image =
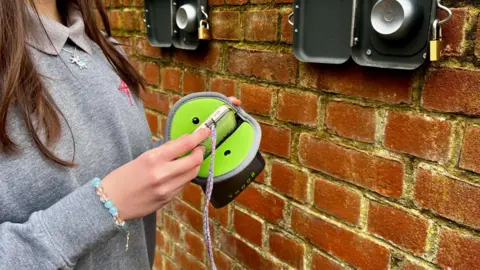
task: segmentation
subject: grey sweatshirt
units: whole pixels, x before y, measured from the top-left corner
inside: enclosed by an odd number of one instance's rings
[[[54,151],[61,158],[71,160],[75,150],[75,160],[77,168],[64,168],[47,161],[34,145],[16,108],[9,111],[8,130],[22,151],[13,157],[0,154],[0,269],[151,269],[155,244],[155,212],[143,219],[137,220],[130,224],[131,237],[128,251],[125,251],[126,235],[116,227],[108,211],[104,208],[89,182],[95,177],[103,177],[153,147],[151,140],[151,134],[146,121],[142,103],[131,94],[116,74],[98,46],[85,36],[82,18],[73,5],[69,11],[68,27],[42,17],[43,23],[52,42],[48,40],[38,18],[32,16],[28,43],[32,57],[50,93],[66,119],[62,124],[62,136]],[[86,60],[87,68],[81,69],[81,65],[71,62],[72,52],[81,60]]]

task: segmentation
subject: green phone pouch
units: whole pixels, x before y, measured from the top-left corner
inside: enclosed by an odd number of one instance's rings
[[[237,197],[263,170],[265,166],[265,162],[259,151],[261,136],[261,129],[257,121],[243,110],[233,105],[227,97],[219,93],[207,92],[201,92],[188,95],[179,100],[173,107],[168,116],[164,136],[165,142],[179,138],[183,135],[190,134],[222,105],[229,105],[233,111],[224,116],[216,125],[216,151],[214,165],[213,191],[210,201],[215,208],[221,208],[227,205]],[[210,152],[211,146],[210,137],[202,143],[206,148],[206,157],[203,162],[198,176],[192,181],[196,184],[200,185],[205,193],[210,163]]]

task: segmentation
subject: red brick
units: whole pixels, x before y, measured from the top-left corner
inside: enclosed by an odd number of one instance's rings
[[[120,45],[122,49],[128,57],[132,55],[132,39],[129,37],[113,36],[113,37]]]
[[[282,261],[288,264],[296,269],[303,269],[304,247],[302,244],[295,240],[280,233],[271,231],[269,234],[269,245],[271,254],[273,255]]]
[[[139,30],[140,28],[140,22],[139,17],[140,19],[140,13],[136,10],[126,10],[122,12],[123,14],[123,22],[124,30],[128,31],[132,31]]]
[[[177,264],[183,269],[196,270],[205,270],[206,268],[203,264],[196,260],[193,256],[189,255],[182,250],[177,246],[175,246],[175,252],[174,259]]]
[[[273,126],[261,123],[262,137],[260,147],[261,150],[267,152],[286,158],[290,157],[291,135],[291,130],[289,129]]]
[[[341,265],[325,257],[325,256],[318,252],[314,251],[313,253],[312,260],[312,270],[340,270],[344,269]]]
[[[480,128],[471,126],[469,126],[466,131],[465,138],[464,136],[463,144],[460,161],[460,167],[469,170],[473,171],[480,174],[480,160],[478,157],[478,153],[480,153]]]
[[[243,29],[240,18],[240,12],[236,11],[216,11],[211,13],[211,20],[212,38],[219,40],[238,40],[242,39]]]
[[[208,0],[208,4],[209,6],[213,6],[224,5],[225,4],[224,0]]]
[[[154,264],[155,268],[160,269],[164,269],[163,266],[163,257],[161,253],[157,251],[155,251]]]
[[[121,13],[119,10],[110,10],[107,15],[108,15],[110,26],[112,29],[113,30],[118,30],[122,28],[122,24]]]
[[[210,79],[210,90],[216,92],[221,93],[226,96],[228,97],[232,96],[236,96],[235,92],[236,86],[236,81],[234,80],[223,78],[214,78]]]
[[[314,183],[314,203],[317,208],[331,215],[335,216],[352,224],[358,224],[360,215],[361,200],[361,196],[357,193],[339,185],[321,178],[317,178]]]
[[[181,222],[190,226],[195,230],[200,233],[203,233],[203,222],[202,215],[197,211],[188,206],[184,203],[178,200],[174,200],[173,203],[173,208],[175,213],[175,217],[178,218]]]
[[[214,208],[210,203],[209,206],[209,217],[216,220],[221,224],[226,227],[228,225],[229,215],[229,206],[226,206],[222,208],[218,209]]]
[[[327,104],[326,113],[326,127],[336,134],[347,138],[369,143],[373,143],[375,139],[376,118],[374,109],[352,104],[339,102],[331,102]]]
[[[200,261],[203,261],[204,256],[205,252],[205,246],[203,238],[202,238],[191,232],[187,230],[185,233],[184,237],[185,245],[185,250],[190,254]]]
[[[247,214],[235,209],[234,214],[234,227],[236,232],[243,238],[249,242],[253,244],[258,246],[262,246],[262,223],[256,219]]]
[[[146,118],[152,134],[157,134],[159,130],[158,120],[158,116],[155,114],[147,111],[146,114]]]
[[[280,92],[278,98],[277,115],[277,119],[285,121],[290,121],[295,123],[308,125],[313,126],[317,125],[318,97],[315,95],[306,93],[298,92]]]
[[[231,259],[227,256],[221,252],[217,250],[214,250],[214,259],[218,270],[229,270],[233,269],[233,264]]]
[[[165,260],[165,270],[180,270],[180,268],[170,261],[169,260]]]
[[[238,260],[247,266],[247,268],[252,270],[259,269],[278,269],[278,265],[268,259],[264,257],[258,252],[236,237],[222,230],[220,234],[219,240],[222,251],[228,255]]]
[[[226,4],[233,5],[244,5],[248,3],[248,0],[225,0],[226,2]]]
[[[170,90],[180,91],[180,80],[181,74],[179,69],[173,68],[163,68],[161,74],[162,72],[162,88]]]
[[[163,93],[156,92],[152,90],[149,90],[142,93],[142,97],[144,101],[144,106],[148,108],[150,108],[157,111],[161,113],[168,114],[169,110],[169,97],[167,94]]]
[[[226,67],[228,72],[241,75],[269,81],[274,81],[278,83],[293,83],[295,82],[298,66],[298,62],[293,54],[289,53],[280,53],[272,51],[245,50],[234,48],[228,48],[228,58],[226,62]]]
[[[313,88],[324,91],[359,97],[367,99],[381,101],[391,103],[411,103],[410,93],[413,80],[413,72],[407,71],[376,69],[365,68],[351,63],[337,66],[333,65],[306,64],[300,73],[300,82],[302,86]]]
[[[163,50],[157,47],[155,47],[151,46],[149,42],[145,37],[139,36],[134,38],[136,39],[134,41],[135,45],[135,50],[138,55],[154,58],[167,58],[168,56],[168,51]]]
[[[284,218],[285,201],[281,198],[269,192],[261,190],[255,185],[251,185],[241,193],[236,199],[236,201],[248,209],[258,214],[263,217],[268,221],[272,223],[277,224]]]
[[[328,222],[302,211],[294,207],[291,219],[292,229],[308,239],[315,245],[329,253],[350,263],[353,265],[362,269],[388,269],[390,253],[388,249],[355,233],[336,226]]]
[[[162,135],[161,133],[162,137],[163,135],[164,130],[165,132],[166,122],[166,117],[164,117],[162,116],[160,120],[161,124]]]
[[[303,172],[281,162],[276,161],[272,163],[271,176],[271,183],[272,187],[281,192],[299,201],[304,202],[306,201],[307,194],[308,176],[305,172]]]
[[[331,175],[342,179],[357,185],[370,189],[386,196],[397,198],[401,197],[403,188],[404,165],[398,161],[383,158],[340,146],[330,141],[314,137],[307,134],[300,135],[299,154],[300,162],[305,166]]]
[[[385,132],[385,146],[389,149],[399,152],[406,153],[425,159],[442,163],[448,162],[449,153],[450,137],[452,132],[450,122],[442,120],[433,119],[417,114],[409,114],[403,113],[389,112]]]
[[[197,92],[201,92],[205,91],[206,87],[206,81],[205,76],[201,73],[197,72],[185,71],[183,78],[183,93],[185,94],[189,94]]]
[[[266,179],[266,171],[264,170],[255,178],[255,182],[261,183],[265,183]]]
[[[160,76],[159,75],[159,68],[157,64],[153,63],[145,63],[144,68],[144,75],[147,82],[153,85],[158,85],[159,83]]]
[[[398,209],[371,201],[369,206],[368,221],[368,230],[372,233],[382,237],[396,244],[401,247],[409,250],[418,255],[423,255],[426,243],[428,227],[428,223],[425,219],[408,213]]]
[[[424,208],[429,209],[447,218],[476,228],[480,228],[480,214],[478,210],[478,205],[480,205],[480,187],[461,181],[457,180],[420,168],[417,173],[417,179],[415,185],[415,198],[419,205]]]
[[[451,20],[442,25],[442,32],[443,48],[442,55],[451,56],[459,56],[463,54],[464,48],[463,44],[465,36],[465,26],[468,13],[469,13],[467,8],[451,8],[453,14]],[[446,17],[442,11],[442,18]]]
[[[166,236],[164,231],[158,231],[157,229],[156,234],[156,247],[162,251],[168,254],[170,253],[170,242]]]
[[[174,50],[174,61],[182,63],[187,66],[192,67],[196,67],[203,68],[215,71],[219,71],[221,67],[221,62],[220,58],[221,48],[219,44],[213,43],[209,43],[208,47],[204,49],[200,48],[194,51],[178,49]]]
[[[401,268],[401,270],[426,270],[428,269],[409,260],[406,260],[403,264]]]
[[[203,195],[202,197],[203,192],[200,186],[192,183],[188,185],[187,185],[183,191],[181,195],[182,200],[189,204],[198,210],[201,210],[202,200],[203,202]]]
[[[242,106],[246,111],[250,113],[268,116],[272,108],[272,101],[274,92],[271,88],[265,87],[259,85],[247,84],[242,84],[240,87],[240,98],[242,102]]]
[[[244,13],[245,39],[251,41],[276,41],[278,14],[277,10],[252,10]]]
[[[165,215],[164,218],[165,229],[169,236],[174,240],[180,240],[180,234],[181,232],[180,223],[175,220],[171,217],[167,215]]]
[[[480,265],[480,238],[474,236],[461,234],[455,231],[446,229],[441,231],[440,237],[439,250],[437,257],[437,261],[439,265],[446,269],[465,270],[478,269],[478,265]]]
[[[281,25],[281,41],[290,44],[294,43],[293,42],[293,27],[288,21],[288,16],[292,11],[291,9],[286,12],[282,14]],[[292,19],[293,21],[293,16]]]
[[[269,3],[273,2],[273,0],[251,0],[249,1],[253,4],[262,4]]]
[[[480,99],[477,98],[480,94],[480,88],[477,87],[480,85],[480,73],[475,71],[460,70],[454,69],[445,69],[433,70],[428,76],[425,86],[422,92],[422,106],[427,109],[448,112],[459,113],[476,116],[480,115]]]

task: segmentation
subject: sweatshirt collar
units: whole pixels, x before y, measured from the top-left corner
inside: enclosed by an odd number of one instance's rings
[[[76,5],[72,4],[68,7],[67,26],[45,16],[38,16],[33,7],[29,7],[29,11],[27,43],[38,50],[51,55],[58,55],[66,43],[69,39],[77,46],[89,54],[91,54],[92,50],[90,40],[85,32],[85,26],[81,12]]]

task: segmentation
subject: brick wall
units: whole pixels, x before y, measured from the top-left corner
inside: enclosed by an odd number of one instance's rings
[[[241,98],[244,108],[255,116],[261,124],[264,133],[261,149],[267,161],[266,172],[233,203],[224,209],[211,211],[216,261],[220,269],[353,269],[480,269],[480,160],[477,155],[480,151],[480,60],[480,42],[476,42],[479,10],[473,7],[470,1],[446,1],[454,10],[454,18],[444,26],[445,51],[443,61],[412,72],[368,69],[350,63],[339,66],[299,63],[292,54],[291,29],[286,20],[292,6],[292,0],[210,0],[213,40],[206,51],[194,52],[150,47],[145,37],[142,19],[142,0],[106,0],[116,37],[123,42],[132,60],[151,84],[146,99],[146,113],[153,135],[160,138],[169,109],[182,95],[199,91],[216,91]],[[159,214],[156,269],[207,269],[207,259],[202,236],[201,211],[204,204],[201,189],[192,185]]]

